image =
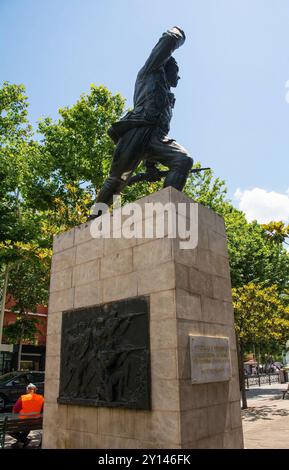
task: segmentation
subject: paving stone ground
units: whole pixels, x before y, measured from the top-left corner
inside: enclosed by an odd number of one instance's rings
[[[242,411],[243,423],[244,441],[246,449],[289,449],[289,393],[283,401],[282,396],[282,392],[287,388],[287,384],[273,384],[271,385],[261,385],[261,387],[251,387],[247,393],[248,403],[248,409]]]
[[[35,448],[39,448],[40,443],[41,441],[42,431],[31,431],[28,436],[28,438],[30,441],[28,445],[25,447],[28,449]],[[16,442],[17,442],[16,439],[15,439],[8,435],[6,435],[5,440],[5,448],[11,448],[13,449]],[[19,444],[19,448],[21,448],[23,444]]]

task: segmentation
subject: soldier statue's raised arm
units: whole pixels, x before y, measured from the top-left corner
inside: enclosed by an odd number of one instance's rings
[[[169,138],[168,134],[175,100],[174,94],[170,91],[172,87],[176,87],[179,79],[179,68],[176,61],[171,54],[185,42],[185,33],[178,27],[174,27],[164,33],[152,51],[146,62],[137,75],[134,93],[134,108],[119,121],[113,124],[107,132],[116,145],[109,176],[98,194],[97,202],[112,204],[113,195],[120,193],[129,180],[132,174],[141,161],[145,160],[149,172],[158,171],[154,164],[160,163],[169,169],[164,182],[164,187],[171,186],[181,191],[185,185],[187,177],[193,164],[193,160],[186,150],[174,140]]]

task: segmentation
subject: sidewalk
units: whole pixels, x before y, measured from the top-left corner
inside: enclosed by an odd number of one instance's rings
[[[26,448],[28,449],[39,448],[42,432],[43,431],[39,431],[35,430],[37,431],[31,431],[29,435],[30,442],[29,443]],[[5,437],[5,448],[12,448],[16,445],[17,441],[9,435],[7,434]],[[19,448],[22,448],[22,444],[19,444]]]
[[[242,411],[243,421],[244,445],[246,449],[289,449],[289,393],[283,401],[282,396],[282,392],[287,388],[287,384],[274,384],[270,385],[264,385],[251,387],[247,393],[248,405],[248,409]]]

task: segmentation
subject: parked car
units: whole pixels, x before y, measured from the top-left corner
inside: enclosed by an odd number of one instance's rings
[[[37,393],[44,394],[44,372],[36,371],[17,371],[13,372],[10,372],[0,376],[0,412],[12,408],[12,407],[20,396],[26,393],[26,388],[29,383],[34,383],[37,387]]]

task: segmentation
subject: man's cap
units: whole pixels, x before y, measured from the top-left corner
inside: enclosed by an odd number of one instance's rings
[[[36,385],[32,384],[34,383],[29,383],[26,388],[29,389],[34,389],[32,388],[37,389]]]

